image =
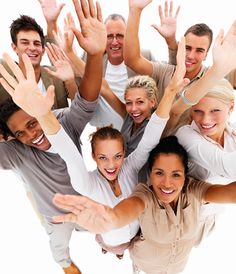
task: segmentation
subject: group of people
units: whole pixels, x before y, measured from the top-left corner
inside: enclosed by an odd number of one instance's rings
[[[169,63],[154,60],[150,51],[140,50],[138,32],[142,11],[152,0],[129,0],[129,13],[127,22],[121,14],[111,14],[103,23],[102,8],[91,0],[72,0],[80,25],[79,29],[70,13],[65,20],[65,31],[61,35],[57,25],[57,20],[63,7],[52,0],[39,0],[48,27],[46,39],[41,28],[34,19],[24,14],[14,21],[10,27],[13,49],[20,59],[16,62],[5,52],[0,65],[0,102],[1,168],[14,171],[23,181],[28,195],[50,238],[50,245],[53,257],[66,274],[78,274],[83,273],[70,258],[69,243],[73,229],[86,230],[96,234],[95,238],[104,253],[112,252],[121,260],[125,250],[129,250],[133,265],[133,272],[137,274],[141,270],[148,274],[171,274],[183,271],[192,248],[200,243],[214,227],[219,212],[212,210],[212,203],[236,203],[236,179],[234,168],[236,133],[230,122],[230,116],[234,106],[234,88],[236,84],[236,21],[232,23],[227,33],[220,31],[214,41],[212,66],[207,68],[201,63],[206,57],[212,42],[212,30],[205,24],[197,24],[190,27],[178,43],[176,39],[176,24],[179,8],[173,13],[173,3],[165,2],[164,8],[159,5],[160,26],[154,26],[166,41],[170,55]],[[90,136],[92,157],[98,168],[88,172],[83,159],[80,137],[87,123],[97,126],[97,130]],[[41,66],[41,60],[45,50],[52,64],[51,68]],[[84,52],[83,57],[78,56],[74,48],[74,36]]]

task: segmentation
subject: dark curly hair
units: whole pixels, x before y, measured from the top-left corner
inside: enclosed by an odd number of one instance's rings
[[[10,26],[10,33],[12,41],[16,46],[17,44],[17,34],[21,31],[34,31],[38,33],[39,34],[42,46],[43,48],[45,44],[45,39],[42,27],[37,23],[35,19],[29,16],[25,15],[20,15],[20,17],[15,20],[14,19],[12,23]]]
[[[3,102],[0,106],[0,132],[3,136],[4,139],[7,140],[9,136],[15,137],[14,136],[14,135],[8,127],[7,124],[7,122],[12,115],[13,114],[17,111],[20,110],[20,107],[19,107],[15,104],[11,98]]]

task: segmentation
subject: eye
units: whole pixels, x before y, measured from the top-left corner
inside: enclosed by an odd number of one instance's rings
[[[118,160],[122,158],[124,156],[120,154],[115,156],[116,160]]]
[[[193,112],[196,113],[202,113],[202,111],[198,109],[194,109]]]
[[[34,128],[37,124],[39,122],[35,121],[31,121],[33,122],[29,123],[28,127],[30,128]]]
[[[143,104],[144,102],[145,101],[141,101],[141,100],[136,103],[138,104]]]
[[[163,174],[163,172],[161,171],[157,171],[154,173],[158,176],[162,176]]]
[[[211,112],[213,113],[218,112],[220,112],[220,109],[213,109]]]
[[[24,134],[24,132],[22,131],[18,132],[15,134],[16,139],[17,138],[21,138]]]
[[[124,103],[128,106],[131,105],[131,102],[126,102]]]
[[[34,46],[41,47],[43,45],[39,42],[35,42],[34,45]]]
[[[182,176],[178,173],[173,173],[173,177],[180,177]]]
[[[120,33],[116,34],[116,38],[121,40],[122,38],[123,40],[124,36],[123,34],[118,34]]]
[[[99,156],[99,160],[100,160],[104,161],[108,159],[104,156]]]

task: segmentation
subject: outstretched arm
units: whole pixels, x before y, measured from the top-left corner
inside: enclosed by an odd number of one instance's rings
[[[152,63],[141,55],[140,49],[139,38],[138,34],[141,14],[143,9],[150,3],[153,1],[151,0],[129,0],[129,13],[128,17],[125,37],[124,42],[124,58],[125,64],[135,71],[137,74],[148,75],[152,75],[153,70]]]
[[[218,203],[236,203],[236,182],[232,182],[232,183],[225,185],[221,185],[215,184],[210,186],[205,193],[204,197],[203,198],[205,202]]]
[[[53,203],[60,208],[64,209],[69,211],[70,213],[63,215],[54,217],[54,222],[71,222],[76,223],[80,225],[91,232],[96,233],[104,233],[114,229],[122,227],[130,223],[139,217],[142,213],[144,209],[144,202],[137,197],[133,197],[123,200],[117,205],[113,209],[109,207],[102,204],[96,202],[86,197],[71,195],[66,195],[56,194],[53,199]]]
[[[65,5],[66,4],[62,3],[59,5],[57,5],[56,0],[38,0],[41,6],[42,11],[44,16],[47,23],[47,38],[51,39],[55,38],[53,36],[53,31],[56,31],[57,33],[57,21],[62,9]]]
[[[102,80],[102,58],[105,50],[106,44],[106,32],[105,27],[102,21],[102,17],[101,8],[98,2],[96,4],[96,8],[91,0],[87,2],[81,0],[81,5],[77,0],[73,0],[74,5],[80,24],[81,31],[74,27],[72,29],[80,45],[87,53],[88,58],[86,63],[84,75],[80,84],[80,93],[82,97],[89,101],[93,101],[97,99],[100,91]]]
[[[153,24],[152,26],[159,32],[161,36],[165,39],[169,49],[173,50],[177,50],[178,46],[176,39],[177,17],[179,13],[180,7],[179,5],[173,15],[173,1],[170,1],[170,3],[168,6],[168,1],[165,1],[164,8],[164,12],[161,5],[158,6],[160,21],[160,26]]]

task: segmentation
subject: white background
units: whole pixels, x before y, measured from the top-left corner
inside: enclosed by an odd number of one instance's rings
[[[48,239],[27,198],[23,186],[11,172],[1,171],[0,176],[1,187],[0,204],[0,260],[1,264],[0,273],[9,274],[17,273],[32,274],[62,273],[62,269],[52,260],[48,243]],[[236,212],[236,206],[227,206],[214,233],[199,247],[192,251],[189,262],[184,272],[186,274],[204,273],[215,274],[235,274],[236,270],[235,257],[235,250],[236,238],[235,234],[236,226],[235,218]],[[127,252],[124,259],[120,261],[114,256],[110,254],[103,255],[94,240],[94,236],[86,232],[74,232],[71,242],[71,252],[73,260],[81,267],[83,274],[132,274],[130,261]],[[220,28],[227,30],[235,18],[235,3],[231,0],[220,1],[192,0],[174,1],[175,6],[180,3],[181,11],[179,16],[177,37],[179,38],[190,25],[203,22],[209,25],[216,35]],[[9,0],[4,2],[0,10],[0,54],[7,51],[15,58],[10,46],[9,27],[12,21],[21,14],[26,14],[34,17],[45,30],[46,25],[39,4],[37,0],[25,0],[17,1]],[[159,23],[159,19],[156,6],[164,1],[154,1],[143,13],[140,29],[140,38],[142,47],[151,48],[159,60],[167,60],[167,51],[163,39],[149,26],[153,23]],[[118,0],[101,0],[104,18],[111,13],[120,13],[127,17],[128,1]],[[89,157],[90,147],[87,138],[88,134],[94,128],[88,127],[83,135],[84,146],[83,150],[88,168],[93,169],[94,165]],[[67,11],[73,12],[72,1],[67,0],[60,20],[60,24]],[[205,63],[211,64],[211,52]],[[48,62],[45,56],[44,63]]]

